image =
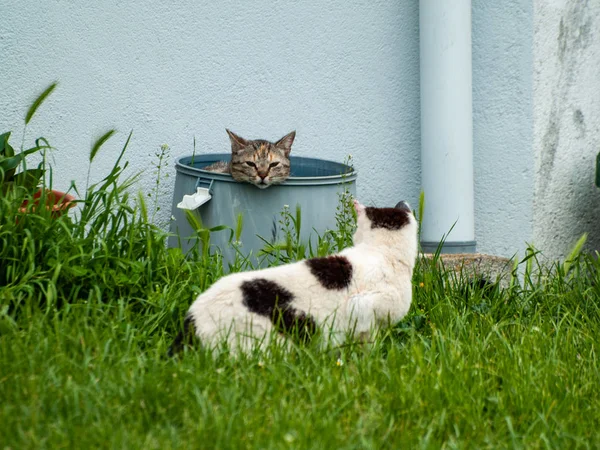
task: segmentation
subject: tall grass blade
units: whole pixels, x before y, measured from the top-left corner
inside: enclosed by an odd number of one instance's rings
[[[111,129],[96,140],[92,146],[89,158],[89,162],[91,163],[94,159],[101,146],[113,135],[114,135],[116,131],[115,129]]]
[[[239,242],[240,240],[243,228],[243,215],[241,212],[237,217],[235,233],[235,240]]]
[[[569,254],[566,259],[563,266],[565,275],[568,274],[571,267],[573,263],[577,260],[587,239],[587,233],[584,233],[578,240]]]
[[[58,83],[57,82],[53,82],[44,90],[32,104],[29,108],[26,114],[25,119],[26,126],[30,121],[37,110],[46,99],[53,91],[56,87]]]
[[[298,242],[300,238],[301,226],[301,219],[302,221],[301,214],[301,206],[299,203],[296,205],[295,226],[296,235],[296,239]]]

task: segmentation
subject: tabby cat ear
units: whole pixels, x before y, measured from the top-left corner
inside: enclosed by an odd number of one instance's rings
[[[232,132],[228,129],[226,129],[227,132],[229,136],[231,142],[232,152],[236,152],[248,146],[248,142],[244,139]]]
[[[275,146],[283,150],[284,150],[286,157],[289,156],[289,155],[291,151],[291,147],[295,137],[295,131],[292,131],[292,132],[288,134],[279,140],[275,143]]]

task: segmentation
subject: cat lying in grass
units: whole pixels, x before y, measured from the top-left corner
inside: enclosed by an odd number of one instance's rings
[[[250,140],[241,137],[227,129],[231,144],[231,162],[219,161],[201,169],[218,173],[226,173],[231,174],[234,180],[241,182],[247,182],[263,189],[275,184],[284,182],[290,175],[290,161],[289,157],[295,136],[295,130],[273,143],[262,139]]]
[[[307,340],[319,328],[327,333],[334,343],[338,343],[348,336],[366,341],[379,325],[397,322],[407,314],[412,300],[412,276],[417,254],[417,223],[407,203],[401,202],[394,208],[382,208],[366,207],[355,200],[354,205],[357,215],[357,229],[354,236],[354,245],[333,256],[309,259],[286,265],[255,271],[231,274],[219,280],[195,300],[187,314],[184,331],[177,336],[171,349],[171,353],[179,351],[190,335],[196,335],[204,345],[214,346],[226,340],[231,351],[247,351],[257,346],[264,347],[270,334],[279,340],[291,337]]]

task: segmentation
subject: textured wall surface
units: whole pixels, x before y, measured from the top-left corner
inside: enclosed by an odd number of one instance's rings
[[[588,244],[590,248],[600,249],[600,191],[593,185],[595,158],[600,148],[600,2],[596,0],[555,0],[551,1],[535,1],[535,20],[534,141],[536,174],[534,220],[534,242],[549,258],[564,257],[583,232],[589,232]]]
[[[238,1],[196,2],[130,1],[81,2],[17,0],[0,15],[0,53],[3,62],[0,74],[0,128],[15,130],[19,140],[26,106],[51,80],[59,79],[60,85],[27,130],[27,140],[44,133],[56,147],[55,180],[60,187],[67,187],[71,179],[84,186],[91,140],[112,126],[121,132],[105,148],[92,168],[99,177],[107,172],[130,129],[135,130],[128,155],[134,169],[149,169],[154,153],[163,142],[171,146],[170,172],[174,157],[192,154],[195,135],[199,152],[227,152],[230,148],[225,126],[245,137],[275,140],[294,129],[298,131],[292,154],[342,160],[351,153],[360,174],[359,198],[368,203],[388,205],[405,198],[415,203],[420,189],[420,162],[418,44],[418,2],[374,2],[370,0],[337,0],[329,2]],[[152,170],[145,170],[140,185],[149,190],[155,181]],[[170,208],[170,198],[162,198],[163,212]],[[169,196],[172,179],[166,187],[164,197]]]
[[[473,104],[474,120],[473,129],[476,215],[475,228],[478,251],[510,257],[517,251],[521,256],[527,244],[532,238],[534,160],[532,152],[532,133],[533,125],[532,102],[532,74],[533,8],[531,0],[475,0],[473,4]]]
[[[0,17],[0,53],[3,65],[0,74],[0,130],[14,129],[16,143],[20,142],[25,108],[51,80],[59,80],[60,86],[37,114],[26,133],[26,143],[43,134],[56,146],[54,178],[56,187],[67,188],[72,179],[84,188],[91,140],[113,126],[120,131],[100,152],[92,168],[92,181],[106,175],[131,128],[134,132],[128,153],[132,171],[144,170],[139,186],[149,191],[156,180],[150,163],[162,143],[172,146],[168,169],[172,177],[161,185],[162,220],[168,220],[174,172],[171,161],[177,156],[192,154],[192,138],[196,137],[198,152],[221,152],[229,149],[225,126],[245,137],[275,139],[296,128],[295,155],[342,160],[351,153],[359,171],[358,196],[365,202],[384,206],[404,198],[416,205],[420,186],[419,58],[418,1],[335,0],[328,2],[239,1],[202,2],[114,1],[75,3],[64,0],[18,0],[3,8]],[[510,256],[531,237],[531,102],[531,13],[528,0],[473,1],[473,58],[476,237],[480,250]]]

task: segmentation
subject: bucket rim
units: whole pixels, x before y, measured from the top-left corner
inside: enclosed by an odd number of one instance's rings
[[[276,184],[279,186],[305,184],[334,184],[351,182],[356,180],[357,176],[357,172],[353,167],[343,163],[326,159],[300,156],[294,156],[291,158],[317,161],[321,161],[346,167],[350,170],[343,174],[320,176],[311,176],[305,177],[291,176],[281,183]],[[227,182],[238,183],[238,181],[234,180],[230,174],[218,173],[197,168],[183,162],[185,160],[192,160],[192,155],[176,157],[175,164],[176,171],[193,176],[201,176],[212,179]],[[195,161],[204,161],[208,159],[217,161],[224,157],[229,157],[230,153],[214,153],[194,156]]]

